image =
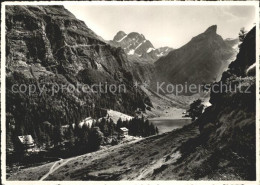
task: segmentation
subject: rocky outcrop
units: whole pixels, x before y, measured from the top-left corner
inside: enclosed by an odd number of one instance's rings
[[[164,57],[159,58],[155,63],[157,77],[162,81],[171,83],[176,84],[183,84],[186,82],[190,84],[197,84],[210,83],[220,79],[220,76],[224,70],[226,70],[229,64],[232,60],[236,53],[234,49],[223,40],[221,36],[216,33],[217,29],[217,25],[213,25],[204,32],[193,38],[185,45],[178,49],[173,50],[169,54]]]
[[[95,112],[97,108],[112,108],[132,115],[134,111],[137,107],[144,109],[145,104],[150,104],[149,98],[139,89],[133,87],[134,80],[131,71],[131,63],[129,62],[125,53],[122,49],[113,47],[109,45],[86,26],[84,22],[79,20],[62,6],[7,6],[6,11],[6,54],[7,88],[7,110],[15,120],[16,126],[21,134],[24,128],[31,128],[32,132],[36,128],[38,124],[44,121],[48,121],[53,124],[72,124],[91,114],[95,116]],[[127,88],[123,91],[117,91],[116,94],[110,92],[106,93],[97,93],[90,91],[85,92],[81,91],[69,90],[61,91],[61,88],[56,92],[53,87],[59,88],[62,86],[68,87],[82,85],[86,85],[90,86],[97,83],[110,84],[118,85],[122,84]],[[35,92],[14,92],[12,88],[16,84],[18,88],[22,83],[26,86],[33,85],[37,87]],[[41,93],[39,87],[45,87]]]
[[[228,71],[224,73],[222,78],[227,78],[227,76],[234,75],[243,77],[247,76],[247,70],[248,70],[250,66],[254,65],[256,63],[255,52],[255,33],[256,31],[254,27],[247,35],[243,42],[240,46],[240,51],[237,56],[237,59],[229,65],[229,67]],[[253,46],[254,43],[254,48]]]

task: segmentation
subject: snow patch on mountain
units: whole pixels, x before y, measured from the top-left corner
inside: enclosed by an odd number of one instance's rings
[[[164,53],[162,52],[156,55],[159,57],[160,57],[164,55]]]
[[[155,48],[148,48],[147,53],[149,53],[153,50],[155,50]]]
[[[131,55],[133,55],[135,52],[136,51],[132,49],[126,54]]]
[[[119,40],[116,42],[120,42],[126,38],[128,34],[127,34]]]
[[[139,48],[143,43],[143,42],[139,44],[135,49],[135,50]]]

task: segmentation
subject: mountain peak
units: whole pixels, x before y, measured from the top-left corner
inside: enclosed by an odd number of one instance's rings
[[[123,31],[118,31],[117,34],[124,35],[125,35],[127,34]]]
[[[114,38],[110,43],[115,46],[123,48],[126,54],[129,55],[135,55],[135,57],[141,58],[145,60],[154,61],[158,59],[159,57],[167,55],[172,49],[172,48],[167,47],[159,48],[155,48],[151,42],[145,38],[145,37],[142,33],[134,32],[126,33],[122,31],[119,31]]]
[[[217,25],[213,25],[209,27],[204,33],[215,33],[216,34],[217,29]]]
[[[222,74],[229,64],[229,63],[232,58],[237,52],[232,48],[231,44],[226,44],[220,35],[216,33],[217,26],[213,25],[207,29],[204,33],[198,35],[192,38],[190,42],[178,49],[171,52],[166,56],[159,59],[155,62],[156,69],[158,74],[162,80],[167,81],[174,84],[183,84],[186,82],[197,84],[204,83],[210,83],[216,81],[220,74]],[[195,71],[199,71],[199,73],[195,73]]]
[[[114,41],[118,41],[125,37],[127,34],[125,32],[121,31],[117,32],[117,33],[114,37],[113,39]]]

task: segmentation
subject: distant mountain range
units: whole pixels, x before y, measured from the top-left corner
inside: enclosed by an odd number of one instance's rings
[[[132,66],[132,72],[138,81],[151,81],[155,82],[160,81],[175,83],[195,83],[197,84],[214,82],[219,79],[224,70],[226,70],[229,64],[234,58],[238,51],[238,45],[239,41],[238,38],[233,39],[229,38],[224,40],[221,36],[217,34],[217,26],[213,25],[204,32],[193,38],[186,44],[180,48],[176,49],[168,47],[155,48],[151,42],[146,39],[144,35],[137,32],[132,32],[128,34],[120,30],[114,37],[112,41],[107,42],[116,47],[121,47],[127,55],[127,57]]]
[[[166,46],[166,47],[155,48],[152,43],[148,40],[146,39],[144,35],[136,32],[132,32],[128,34],[122,31],[119,31],[114,37],[112,41],[108,42],[112,45],[123,48],[127,55],[130,56],[134,56],[150,61],[154,61],[158,59],[159,57],[167,55],[167,54],[174,49],[171,48]]]

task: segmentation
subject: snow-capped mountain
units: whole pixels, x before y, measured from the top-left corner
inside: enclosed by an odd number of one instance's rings
[[[154,61],[161,57],[167,55],[170,51],[174,50],[172,48],[168,47],[155,48],[151,42],[145,38],[143,34],[140,34],[136,32],[132,32],[128,34],[122,31],[119,31],[114,37],[112,41],[109,43],[115,46],[120,47],[124,49],[127,55],[132,56],[136,56],[140,58],[152,61]]]

